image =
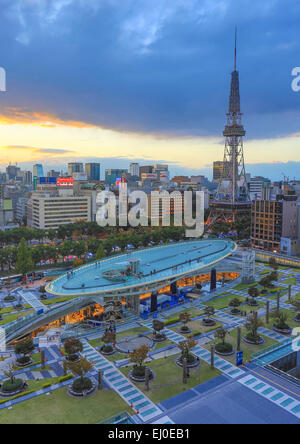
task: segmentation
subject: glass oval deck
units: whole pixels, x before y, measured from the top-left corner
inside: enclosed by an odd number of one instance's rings
[[[183,277],[192,276],[202,269],[209,267],[230,255],[236,250],[236,245],[233,241],[221,240],[197,240],[199,241],[182,242],[139,250],[129,252],[91,263],[76,269],[56,279],[47,286],[47,291],[53,294],[61,296],[108,295],[118,295],[131,294],[143,291],[152,291]]]

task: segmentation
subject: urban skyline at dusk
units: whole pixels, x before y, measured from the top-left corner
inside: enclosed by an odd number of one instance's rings
[[[247,131],[245,145],[247,171],[254,175],[264,174],[274,180],[283,173],[291,178],[296,177],[299,166],[298,144],[299,140],[298,130],[300,94],[291,90],[292,69],[299,64],[297,56],[299,45],[296,39],[297,19],[300,15],[300,7],[293,1],[286,7],[279,1],[271,2],[272,6],[244,3],[253,14],[240,14],[237,21],[237,1],[186,2],[160,2],[157,12],[153,12],[153,2],[137,2],[136,8],[129,8],[127,0],[116,8],[114,2],[76,2],[76,8],[70,0],[52,3],[27,1],[10,3],[2,13],[6,19],[0,34],[3,45],[1,63],[7,74],[7,91],[0,94],[1,155],[0,166],[16,161],[22,165],[42,161],[51,168],[75,159],[79,161],[100,161],[107,169],[112,160],[123,167],[133,160],[143,163],[164,162],[170,164],[170,170],[176,174],[183,168],[187,174],[200,173],[211,176],[213,160],[222,160],[222,131],[229,93],[228,82],[233,66],[233,49],[234,27],[238,21],[238,67],[242,91],[241,104]],[[55,45],[56,49],[49,57],[40,58]],[[21,73],[15,63],[16,59],[24,68]],[[84,21],[79,18],[83,12],[85,16]]]
[[[0,424],[52,424],[101,425],[101,441],[127,439],[138,442],[172,439],[184,441],[199,437],[198,425],[204,424],[272,424],[300,425],[300,77],[300,0],[0,0],[0,227]]]

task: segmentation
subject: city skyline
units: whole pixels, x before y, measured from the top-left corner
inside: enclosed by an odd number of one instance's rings
[[[228,101],[228,83],[233,66],[232,58],[235,21],[239,23],[239,46],[238,69],[240,73],[242,93],[241,102],[247,134],[245,141],[245,158],[247,171],[254,175],[264,175],[274,180],[282,179],[282,173],[291,178],[296,177],[300,162],[298,151],[299,132],[298,128],[300,95],[291,90],[291,72],[293,67],[299,65],[297,57],[296,24],[300,14],[300,7],[291,0],[287,0],[294,13],[287,13],[282,1],[268,2],[263,7],[248,5],[253,14],[237,16],[236,2],[200,2],[191,0],[183,5],[181,1],[167,2],[162,14],[154,13],[153,5],[145,1],[128,11],[127,2],[117,8],[115,2],[103,2],[101,7],[95,2],[80,2],[75,9],[72,1],[56,2],[57,7],[16,2],[3,12],[3,27],[1,35],[4,46],[0,63],[7,70],[7,92],[0,95],[1,152],[0,169],[10,162],[17,162],[22,166],[42,162],[47,170],[60,167],[73,160],[87,162],[100,162],[103,168],[108,168],[117,161],[121,169],[133,161],[141,163],[169,163],[172,176],[179,173],[212,175],[212,162],[222,158],[224,115]],[[15,59],[18,54],[30,61],[20,78]],[[83,11],[86,15],[85,31],[74,40],[75,33],[83,26],[78,18]],[[109,17],[114,21],[114,29],[108,29],[102,22]],[[45,50],[52,45],[56,48],[49,59],[43,56]],[[102,40],[108,40],[106,49]],[[263,64],[264,70],[258,68]]]

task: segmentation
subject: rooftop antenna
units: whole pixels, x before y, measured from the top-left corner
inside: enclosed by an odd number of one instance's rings
[[[234,71],[236,71],[237,65],[237,26],[235,29],[235,50],[234,65]]]

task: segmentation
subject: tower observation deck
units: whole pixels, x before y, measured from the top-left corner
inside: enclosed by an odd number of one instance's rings
[[[231,86],[229,104],[229,110],[227,114],[227,123],[223,132],[225,139],[225,144],[223,164],[223,171],[220,177],[217,191],[215,199],[210,205],[211,209],[209,220],[210,225],[216,222],[224,222],[233,223],[245,217],[250,217],[250,210],[251,206],[246,178],[244,159],[243,138],[246,134],[242,121],[242,116],[240,102],[239,71],[237,71],[237,39],[235,35],[235,45],[234,70],[231,75]]]

